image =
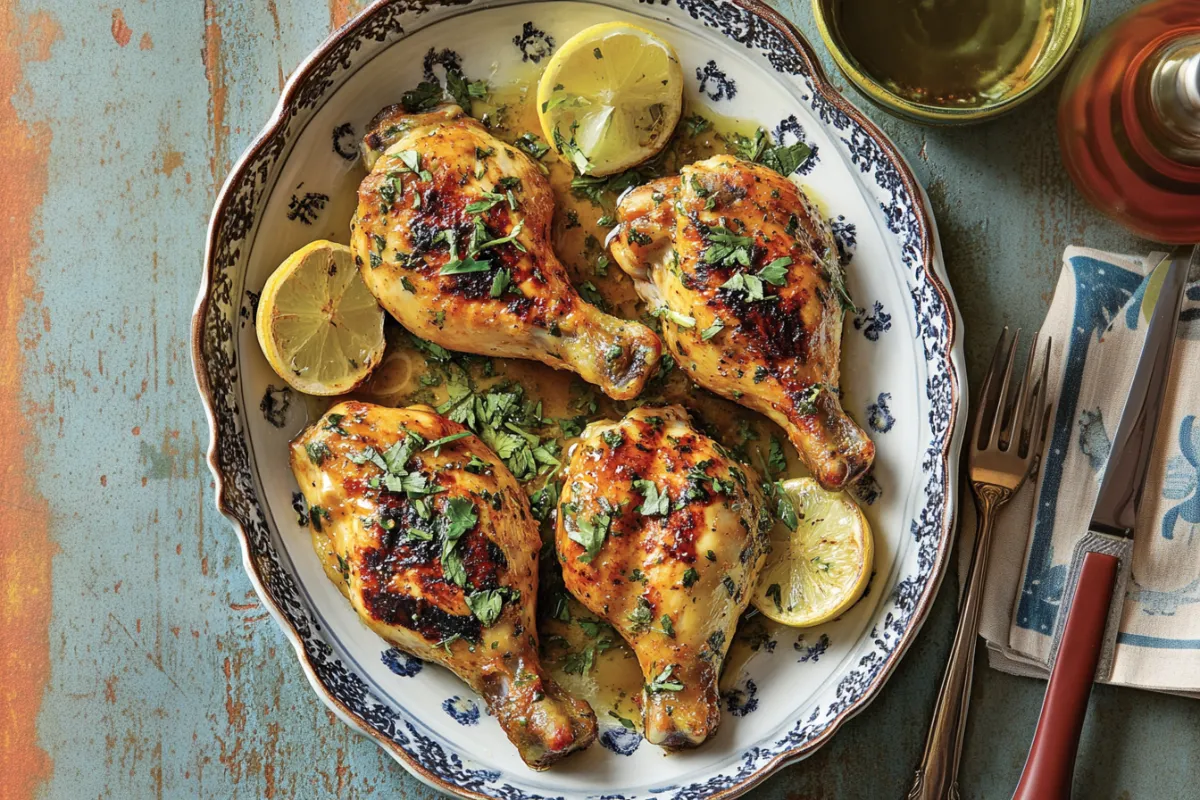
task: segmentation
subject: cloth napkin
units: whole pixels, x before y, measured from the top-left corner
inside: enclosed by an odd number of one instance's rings
[[[1086,530],[1115,431],[1141,350],[1154,298],[1143,307],[1149,274],[1166,254],[1152,253],[1144,259],[1071,246],[1064,253],[1062,271],[1041,334],[1053,337],[1048,384],[1056,400],[1051,431],[1039,471],[1000,512],[992,542],[981,624],[992,667],[1012,673],[1045,677],[1073,544]],[[1143,502],[1110,683],[1200,696],[1200,275],[1191,274],[1174,349],[1170,380]],[[963,576],[970,548],[960,549]],[[974,531],[973,508],[963,519]]]

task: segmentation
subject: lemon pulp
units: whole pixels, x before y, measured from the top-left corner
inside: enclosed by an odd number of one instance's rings
[[[858,506],[845,493],[825,491],[810,477],[781,482],[779,491],[784,508],[781,517],[797,524],[794,532],[782,521],[772,530],[772,551],[757,584],[752,602],[767,617],[794,627],[807,627],[823,623],[843,613],[862,596],[870,576],[873,559],[873,542],[870,527]],[[794,520],[786,509],[787,503],[795,512]]]
[[[326,241],[316,241],[293,253],[273,273],[263,288],[256,316],[256,332],[264,354],[273,370],[292,387],[307,394],[332,395],[348,392],[362,382],[379,362],[384,352],[384,313],[362,279],[348,247]]]
[[[600,176],[616,173],[652,157],[666,145],[682,111],[683,72],[673,47],[649,31],[627,23],[606,23],[586,28],[564,43],[551,59],[539,82],[537,99],[540,124],[547,139],[580,173]]]

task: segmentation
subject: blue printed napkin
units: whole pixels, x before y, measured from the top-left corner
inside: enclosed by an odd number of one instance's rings
[[[1052,640],[1073,545],[1088,523],[1109,452],[1110,438],[1121,414],[1146,332],[1146,311],[1141,307],[1149,273],[1162,259],[1163,252],[1140,258],[1070,246],[1063,255],[1063,269],[1041,334],[1053,336],[1049,381],[1051,396],[1057,398],[1051,433],[1039,472],[1001,512],[992,544],[981,628],[993,667],[1018,674],[1046,677]],[[1140,518],[1131,574],[1110,683],[1181,693],[1200,693],[1200,275],[1189,276],[1167,394]]]

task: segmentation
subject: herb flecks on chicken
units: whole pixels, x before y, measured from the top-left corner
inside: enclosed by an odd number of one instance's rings
[[[766,555],[771,517],[764,509],[757,474],[734,460],[717,442],[695,431],[682,407],[637,407],[619,423],[594,422],[574,450],[565,475],[558,510],[556,545],[566,588],[592,612],[610,624],[633,647],[644,676],[643,710],[645,735],[649,742],[671,748],[695,747],[711,736],[720,721],[718,680],[723,660]]]
[[[352,224],[351,245],[366,284],[387,311],[412,333],[451,350],[482,355],[533,359],[557,368],[570,369],[618,400],[637,397],[662,355],[659,338],[642,324],[608,315],[580,298],[552,247],[550,233],[554,207],[553,192],[539,164],[525,151],[502,142],[452,104],[426,113],[411,114],[398,107],[383,109],[363,141],[364,160],[371,171],[359,187],[356,216]]]
[[[874,444],[842,408],[839,395],[841,334],[844,310],[852,308],[832,234],[812,204],[792,182],[775,171],[725,154],[684,167],[678,177],[659,179],[625,194],[618,206],[619,227],[610,248],[614,258],[634,279],[639,294],[661,318],[664,342],[680,367],[701,386],[766,415],[785,429],[806,466],[826,489],[841,489],[867,471],[874,459]]]
[[[587,747],[596,736],[596,721],[590,706],[568,694],[547,676],[539,660],[535,620],[540,536],[524,490],[496,455],[474,434],[426,406],[397,409],[344,401],[303,432],[291,445],[291,467],[309,506],[313,543],[328,575],[368,627],[404,652],[449,668],[482,696],[527,765],[541,770],[574,751]]]

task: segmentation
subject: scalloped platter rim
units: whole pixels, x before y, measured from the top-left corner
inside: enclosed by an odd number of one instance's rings
[[[240,537],[245,567],[258,593],[288,637],[316,694],[351,727],[371,737],[410,772],[434,788],[464,796],[520,800],[548,796],[602,800],[725,798],[745,792],[783,765],[810,755],[876,696],[920,628],[940,584],[954,527],[957,464],[966,396],[960,320],[948,285],[927,197],[890,140],[830,86],[808,44],[782,15],[756,0],[599,0],[592,2],[497,0],[378,0],[329,37],[293,73],[268,124],[240,158],[220,192],[209,226],[203,279],[193,321],[193,359],[211,433],[208,460],[216,481],[218,506]],[[304,423],[303,405],[281,388],[258,350],[253,327],[255,292],[286,253],[318,237],[345,240],[353,197],[355,141],[372,115],[439,65],[461,62],[465,74],[503,74],[507,65],[536,65],[576,30],[611,18],[628,19],[659,33],[678,49],[688,81],[686,92],[727,116],[754,119],[783,142],[804,141],[813,152],[796,177],[826,207],[848,266],[850,288],[861,309],[846,320],[842,385],[849,412],[870,428],[880,453],[873,479],[859,495],[877,535],[877,571],[867,596],[841,618],[756,655],[723,699],[725,720],[714,740],[691,752],[666,758],[634,733],[604,722],[598,745],[542,774],[526,769],[478,700],[448,673],[406,658],[364,628],[325,576],[293,511],[285,443]]]

